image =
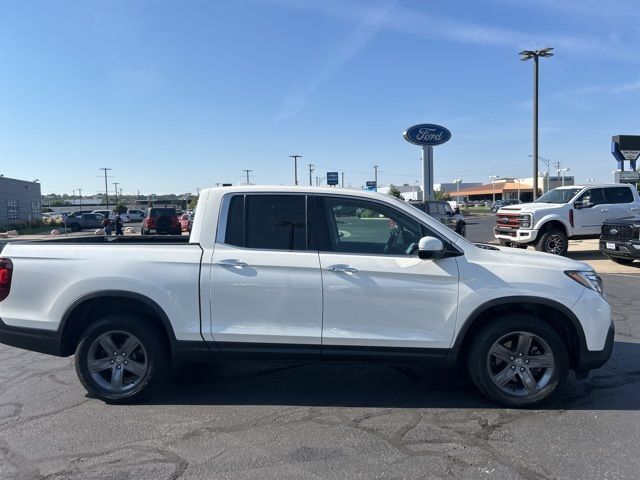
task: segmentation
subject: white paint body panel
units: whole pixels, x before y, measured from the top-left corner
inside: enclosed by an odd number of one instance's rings
[[[178,340],[199,340],[203,338],[231,341],[345,345],[450,347],[473,311],[486,302],[506,297],[523,296],[553,300],[572,310],[581,322],[589,350],[601,350],[610,324],[610,308],[602,297],[576,283],[564,274],[564,270],[592,270],[587,265],[564,258],[536,252],[506,249],[492,251],[480,249],[416,208],[382,194],[326,188],[288,187],[233,187],[202,190],[189,244],[8,244],[1,254],[13,260],[14,268],[11,293],[0,305],[0,316],[7,325],[55,330],[69,306],[85,295],[106,290],[124,290],[148,297],[164,309]],[[301,193],[371,198],[384,202],[415,218],[462,249],[465,255],[439,260],[309,252],[255,252],[216,244],[216,232],[223,195],[242,192]],[[256,275],[239,275],[214,263],[229,258],[243,261],[255,270]],[[349,264],[358,269],[359,275],[328,272],[321,268],[335,263]]]

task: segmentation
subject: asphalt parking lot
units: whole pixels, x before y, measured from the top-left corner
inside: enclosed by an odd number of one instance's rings
[[[638,479],[640,472],[640,304],[637,300],[640,280],[640,268],[622,273],[603,274],[607,295],[612,306],[617,330],[613,356],[609,363],[582,382],[570,377],[568,385],[553,402],[538,410],[502,409],[486,401],[470,384],[465,372],[449,369],[430,369],[419,366],[390,366],[266,364],[226,364],[195,366],[179,371],[162,392],[142,405],[110,406],[87,396],[77,380],[71,358],[55,358],[0,345],[0,479],[86,479],[90,478],[141,479],[211,478],[220,479],[315,479],[325,478],[402,479],[479,478],[502,479]],[[469,218],[468,236],[475,241],[490,241],[493,217]]]

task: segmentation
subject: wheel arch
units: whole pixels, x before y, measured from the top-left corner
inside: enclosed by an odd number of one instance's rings
[[[551,229],[556,228],[560,230],[569,238],[569,228],[565,222],[558,217],[552,217],[548,218],[543,218],[538,226],[539,236]]]
[[[586,351],[586,340],[583,329],[577,317],[569,308],[553,300],[538,297],[514,296],[491,300],[481,305],[474,310],[461,327],[451,349],[449,362],[455,364],[465,360],[475,334],[494,319],[514,313],[523,314],[529,314],[551,326],[561,337],[566,345],[570,361],[570,368],[576,369],[579,365],[582,352]]]
[[[123,312],[140,314],[149,321],[154,322],[161,327],[161,332],[168,348],[173,352],[176,339],[172,326],[168,317],[162,308],[153,300],[141,294],[129,291],[111,290],[105,290],[84,295],[71,304],[63,316],[58,331],[61,341],[61,352],[63,356],[69,356],[74,352],[82,333],[92,322],[109,313]]]

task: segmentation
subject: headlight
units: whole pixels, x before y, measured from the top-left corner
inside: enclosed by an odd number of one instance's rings
[[[532,228],[533,224],[533,215],[529,213],[525,214],[522,214],[518,217],[519,227],[524,228]]]
[[[574,280],[582,285],[587,288],[595,291],[600,294],[603,294],[603,283],[601,277],[594,271],[565,271],[565,274]]]

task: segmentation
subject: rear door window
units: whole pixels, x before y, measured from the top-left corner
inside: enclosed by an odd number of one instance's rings
[[[605,189],[604,188],[607,201],[606,203],[612,204],[616,204],[631,203],[635,200],[629,187],[609,187]]]
[[[225,243],[246,248],[270,250],[307,250],[308,246],[307,198],[303,195],[236,195],[231,198],[227,219]]]

